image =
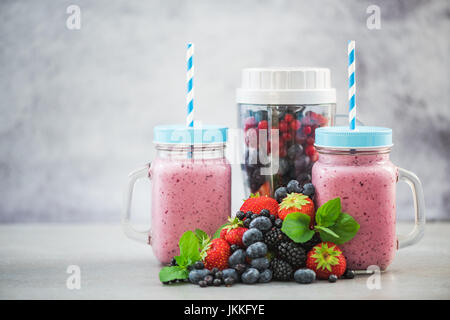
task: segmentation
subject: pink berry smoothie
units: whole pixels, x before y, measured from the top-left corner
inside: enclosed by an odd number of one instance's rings
[[[178,241],[181,235],[188,230],[194,231],[198,228],[211,235],[216,231],[218,227],[225,223],[227,218],[230,214],[231,200],[231,170],[228,162],[225,158],[211,159],[177,159],[157,158],[152,164],[150,170],[152,185],[152,229],[150,242],[154,253],[161,263],[169,263],[174,256],[179,255]]]
[[[316,203],[318,207],[332,198],[340,197],[343,211],[353,216],[360,225],[360,229],[354,238],[340,247],[347,259],[347,264],[349,268],[357,270],[364,270],[371,265],[378,265],[382,271],[392,262],[397,248],[397,242],[395,222],[396,218],[395,208],[396,184],[398,174],[397,169],[389,159],[389,154],[334,154],[320,153],[318,162],[312,168],[312,182],[316,189]]]

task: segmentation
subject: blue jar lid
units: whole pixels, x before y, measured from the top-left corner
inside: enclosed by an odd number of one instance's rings
[[[359,126],[354,130],[352,130],[347,127],[335,126],[337,127],[323,127],[315,129],[315,146],[319,147],[342,148],[369,148],[392,147],[392,130],[389,128],[365,126]]]
[[[227,138],[228,128],[223,126],[208,125],[204,125],[200,127],[187,127],[184,125],[160,125],[154,127],[154,137],[153,142],[163,144],[206,144],[227,143]]]

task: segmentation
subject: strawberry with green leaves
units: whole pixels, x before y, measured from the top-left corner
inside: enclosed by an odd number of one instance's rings
[[[288,214],[296,212],[302,213],[308,215],[312,221],[314,220],[315,210],[313,201],[307,196],[300,193],[290,193],[282,201],[279,206],[278,213],[278,217],[282,220],[284,220]]]
[[[229,218],[228,223],[223,226],[220,232],[220,238],[225,239],[230,245],[230,246],[234,244],[240,247],[244,247],[244,245],[242,241],[243,234],[248,230],[247,228],[243,227],[243,221],[242,221],[235,217],[236,218]]]
[[[230,257],[231,253],[230,247],[229,243],[225,240],[221,238],[217,238],[210,241],[202,250],[201,255],[203,261],[206,269],[212,270],[213,268],[217,268],[221,270],[228,268],[228,258]]]
[[[318,279],[328,279],[330,275],[334,275],[338,277],[342,276],[346,269],[346,260],[340,248],[335,244],[331,242],[323,242],[313,247],[314,248],[309,251],[307,256],[306,267],[314,271]]]

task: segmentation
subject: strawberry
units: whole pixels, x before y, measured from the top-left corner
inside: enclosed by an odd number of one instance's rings
[[[205,246],[201,253],[204,264],[206,269],[212,270],[213,268],[217,268],[221,270],[228,268],[228,259],[230,255],[230,246],[227,241],[221,238],[216,238],[218,239],[213,239],[210,243]]]
[[[278,208],[278,202],[274,199],[268,196],[261,196],[260,197],[258,193],[255,195],[251,195],[251,197],[244,201],[243,205],[241,206],[240,211],[246,212],[250,211],[256,214],[259,214],[261,210],[265,209],[269,210],[270,214],[274,215],[275,217],[277,216]]]
[[[337,245],[331,242],[322,242],[311,249],[308,253],[306,263],[306,267],[314,271],[318,279],[328,279],[331,274],[335,275],[339,277],[343,275],[346,269],[346,260],[342,252]]]
[[[227,232],[225,236],[225,240],[231,245],[236,245],[240,247],[244,247],[242,240],[243,235],[248,229],[244,227],[237,227],[239,228],[231,229]]]
[[[242,237],[244,233],[248,230],[247,228],[243,227],[243,222],[236,217],[234,218],[229,218],[228,222],[222,229],[220,233],[220,238],[224,239],[225,240],[231,245],[235,244],[236,245],[241,247],[245,247],[244,246],[242,242]]]
[[[315,212],[314,205],[313,201],[307,196],[300,193],[290,193],[282,201],[279,206],[278,213],[278,217],[283,220],[284,220],[287,215],[291,213],[298,212],[303,213],[311,217],[311,222],[315,221],[314,220]]]

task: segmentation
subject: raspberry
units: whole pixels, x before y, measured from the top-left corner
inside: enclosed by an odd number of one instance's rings
[[[295,243],[291,242],[281,242],[278,246],[278,254],[280,258],[284,260],[290,264],[295,268],[304,267],[306,262],[306,255],[304,249],[299,245]]]
[[[292,279],[293,273],[293,269],[291,265],[285,261],[277,258],[276,258],[271,261],[270,266],[271,271],[272,269],[273,275],[273,279],[283,281],[288,281]]]

